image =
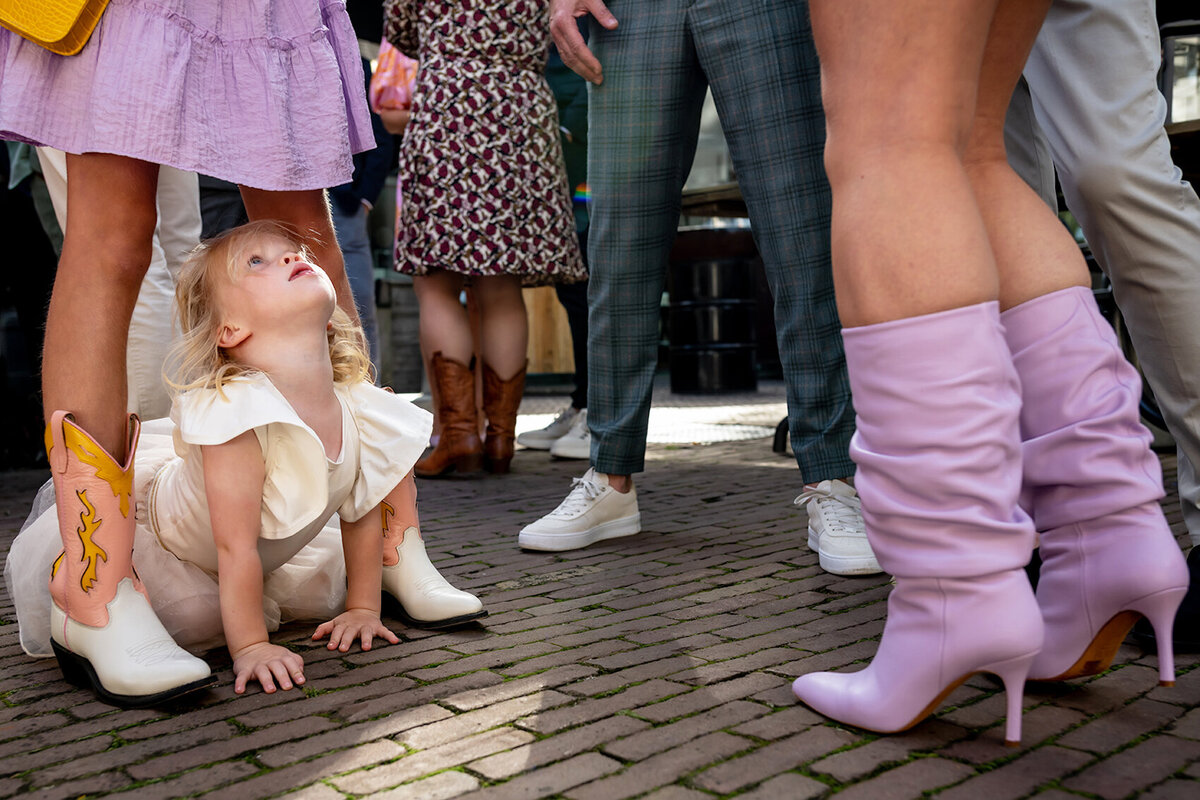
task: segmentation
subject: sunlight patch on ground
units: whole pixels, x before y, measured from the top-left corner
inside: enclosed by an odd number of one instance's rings
[[[709,443],[748,440],[772,436],[776,425],[786,414],[786,404],[781,402],[751,405],[671,407],[652,408],[650,413],[647,442],[657,444]],[[555,419],[555,413],[520,414],[517,424],[517,433],[543,428]]]

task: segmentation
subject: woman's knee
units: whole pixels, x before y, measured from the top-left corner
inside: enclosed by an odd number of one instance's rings
[[[422,305],[444,303],[453,303],[458,304],[464,281],[461,276],[446,270],[432,270],[425,275],[413,277],[414,292],[418,300]]]
[[[140,214],[134,209],[128,209],[119,214],[119,218],[101,226],[69,226],[59,267],[60,276],[71,280],[79,272],[88,272],[91,277],[126,286],[136,291],[148,270],[152,256],[156,218],[153,213]]]
[[[524,322],[526,311],[520,276],[491,276],[472,280],[472,290],[481,314],[486,318],[494,319],[503,316],[513,320],[517,318]]]
[[[860,184],[862,176],[893,176],[927,173],[946,164],[954,163],[963,164],[966,156],[966,131],[957,127],[904,129],[889,131],[860,125],[839,130],[829,126],[824,156],[825,169],[830,183],[836,189]]]

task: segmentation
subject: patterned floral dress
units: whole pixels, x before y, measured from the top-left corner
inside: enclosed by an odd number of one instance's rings
[[[401,147],[400,190],[404,198],[396,245],[396,269],[417,276],[439,268],[476,276],[518,274],[526,285],[575,282],[587,277],[580,257],[559,138],[555,100],[543,77],[549,41],[547,0],[389,0],[385,8],[385,34],[394,46],[420,62],[412,116]]]

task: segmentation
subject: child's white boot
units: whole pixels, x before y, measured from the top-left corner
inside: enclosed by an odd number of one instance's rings
[[[416,491],[414,479],[410,473],[382,504],[383,534],[384,541],[383,556],[382,590],[398,602],[397,616],[409,626],[436,629],[458,626],[488,616],[482,602],[474,595],[455,588],[440,574],[427,555],[416,516]]]

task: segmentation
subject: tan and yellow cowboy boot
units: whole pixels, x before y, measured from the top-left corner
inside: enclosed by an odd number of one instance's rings
[[[475,595],[456,589],[443,577],[429,560],[420,531],[416,510],[416,488],[411,472],[381,503],[382,530],[384,539],[382,589],[398,602],[397,616],[408,625],[421,628],[438,629],[456,626],[486,617],[488,613]]]
[[[125,464],[121,465],[63,411],[55,411],[47,428],[46,443],[55,490],[59,528],[65,548],[51,568],[51,644],[65,678],[73,684],[92,688],[103,701],[128,708],[153,705],[210,685],[215,681],[207,664],[179,647],[159,622],[131,562],[134,533],[133,466],[140,425],[136,416],[129,416]]]

